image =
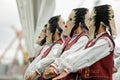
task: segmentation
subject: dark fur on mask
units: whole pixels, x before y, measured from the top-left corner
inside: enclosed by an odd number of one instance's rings
[[[49,29],[52,34],[53,32],[52,37],[52,43],[54,41],[53,37],[57,29],[59,32],[59,36],[61,36],[62,31],[63,31],[58,24],[59,18],[60,20],[60,14],[59,16],[55,16],[53,17],[48,21],[50,25]]]
[[[73,34],[75,29],[76,30],[78,28],[80,21],[82,25],[82,29],[83,28],[88,31],[88,29],[85,23],[85,16],[88,10],[87,8],[79,8],[75,9],[72,10],[76,11],[75,16],[76,14],[75,19],[75,25],[72,30],[70,34],[70,38]]]
[[[46,42],[46,36],[41,42],[40,44],[41,46],[45,44]]]
[[[109,14],[110,16],[109,9],[110,5],[100,5],[102,6],[98,6],[94,7],[94,10],[96,15],[94,17],[95,24],[94,24],[96,28],[95,27],[95,32],[94,36],[98,31],[100,26],[100,22],[102,22],[107,26],[109,27],[109,31],[112,36],[111,27],[110,29],[110,24],[109,19],[110,21],[110,17]]]

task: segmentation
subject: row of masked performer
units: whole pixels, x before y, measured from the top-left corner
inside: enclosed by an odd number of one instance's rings
[[[114,61],[114,51],[115,45],[114,40],[114,36],[116,36],[115,24],[114,19],[114,12],[111,5],[100,5],[94,7],[91,13],[88,12],[90,11],[86,8],[79,8],[73,9],[69,15],[68,20],[65,22],[60,15],[54,16],[53,17],[49,19],[48,23],[44,26],[41,32],[37,42],[41,47],[38,54],[33,58],[30,58],[31,62],[25,72],[24,76],[24,80],[112,80],[112,76],[113,74],[116,70],[116,66],[114,66],[115,62]]]

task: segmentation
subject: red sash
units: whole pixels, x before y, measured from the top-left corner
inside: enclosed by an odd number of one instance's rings
[[[52,48],[55,44],[62,44],[63,43],[62,39],[60,39],[54,43],[50,46],[51,47],[47,49],[44,53],[43,58],[45,58],[49,53]],[[41,77],[40,77],[36,80],[47,80],[45,79]]]
[[[67,41],[66,39],[66,43],[67,43],[64,47],[63,52],[71,48],[71,46],[73,46],[78,40],[81,36],[87,36],[86,32],[84,32],[80,33],[70,44],[69,41],[71,40]]]
[[[48,55],[52,48],[55,44],[62,44],[63,42],[61,39],[57,41],[50,46],[51,47],[47,49],[44,53],[43,58],[44,58]]]
[[[43,47],[42,47],[36,57],[37,57],[41,54]]]
[[[71,47],[72,46],[76,43],[81,36],[87,36],[88,38],[88,35],[84,32],[83,32],[77,36],[71,43],[67,44],[64,50],[64,51],[70,49]],[[63,80],[80,80],[81,78],[81,76],[77,73],[70,73],[69,75],[64,78],[60,79]]]

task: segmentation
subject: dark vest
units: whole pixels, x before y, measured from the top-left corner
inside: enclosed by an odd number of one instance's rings
[[[79,38],[83,36],[87,36],[88,38],[88,35],[84,32],[83,32],[77,36],[74,40],[65,47],[64,51],[65,51],[71,48],[71,46],[75,44],[78,40]],[[80,80],[80,75],[79,77],[77,73],[70,73],[69,75],[64,78],[60,79],[63,80]]]
[[[114,50],[109,52],[111,53],[107,56],[98,61],[91,66],[84,69],[82,69],[82,80],[112,80],[113,65],[113,58]],[[89,41],[87,45],[86,44],[86,48],[88,48],[92,46],[94,46],[94,45],[97,41],[98,40],[102,37],[108,37],[111,41],[113,44],[114,46],[114,42],[110,36],[106,33],[105,33],[99,37],[94,41]],[[95,53],[90,53],[93,54]]]

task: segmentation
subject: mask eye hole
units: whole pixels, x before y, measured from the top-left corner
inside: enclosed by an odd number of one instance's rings
[[[92,21],[92,18],[89,18],[89,21]]]
[[[69,21],[72,21],[72,18],[69,18]]]
[[[112,18],[114,18],[114,15],[112,15]]]
[[[63,23],[64,24],[65,24],[64,20]]]

